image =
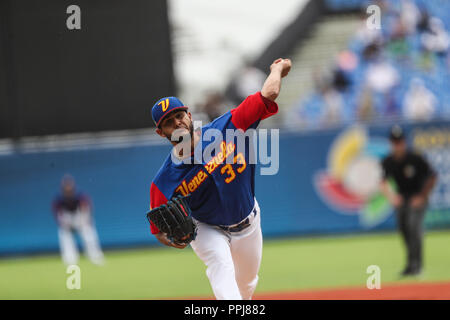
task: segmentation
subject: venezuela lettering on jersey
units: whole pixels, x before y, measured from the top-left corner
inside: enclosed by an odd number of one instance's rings
[[[236,153],[236,141],[230,142],[222,141],[219,149],[215,155],[205,163],[190,165],[173,163],[169,155],[152,182],[150,190],[150,207],[154,208],[164,204],[176,194],[190,195],[187,200],[192,210],[192,216],[199,221],[213,225],[231,225],[241,221],[250,213],[254,205],[254,187],[255,165],[249,163],[248,154]],[[227,129],[240,129],[244,131],[250,128],[256,128],[260,121],[278,112],[278,107],[276,103],[263,97],[259,91],[247,98],[236,108],[228,112],[206,125],[202,127],[202,133],[211,128],[219,129],[224,134]],[[159,232],[155,225],[151,223],[151,233]],[[206,148],[206,143],[202,148]]]
[[[216,155],[206,164],[204,166],[208,173],[211,174],[220,166],[229,155],[233,154],[236,148],[235,144],[231,142],[228,143],[228,146],[225,142],[221,142],[221,151]],[[185,196],[195,191],[207,177],[207,174],[202,170],[200,170],[188,183],[184,179],[181,184],[175,189],[175,192],[178,192]]]

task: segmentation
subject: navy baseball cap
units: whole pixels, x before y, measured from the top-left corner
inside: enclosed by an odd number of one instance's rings
[[[186,110],[189,108],[183,104],[178,98],[174,97],[164,97],[157,101],[152,108],[152,117],[157,127],[159,127],[159,126],[162,121],[167,115],[173,111],[178,110]]]
[[[399,125],[395,125],[390,129],[389,136],[389,140],[394,142],[403,140],[405,139],[405,135],[403,130]]]

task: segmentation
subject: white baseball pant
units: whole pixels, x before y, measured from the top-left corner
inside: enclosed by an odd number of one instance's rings
[[[260,223],[260,208],[255,198],[255,210],[248,216],[250,224],[250,226],[239,232],[228,232],[221,229],[219,227],[210,225],[197,221],[198,230],[196,239],[190,243],[194,251],[207,267],[206,273],[212,287],[216,299],[221,300],[250,300],[258,283],[258,275],[262,254],[262,235]]]
[[[73,213],[62,211],[58,219],[60,224],[58,232],[59,238],[60,250],[63,262],[67,265],[78,264],[79,254],[74,237],[73,231],[78,232],[82,240],[84,248],[89,259],[95,264],[103,264],[104,260],[104,256],[99,244],[98,236],[95,227],[93,226],[89,212],[78,211]]]

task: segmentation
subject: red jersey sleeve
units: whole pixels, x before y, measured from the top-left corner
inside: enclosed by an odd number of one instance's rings
[[[231,119],[232,122],[237,129],[247,130],[250,126],[256,122],[267,118],[277,113],[278,111],[278,107],[277,103],[266,98],[262,95],[260,91],[254,94],[249,96],[236,108],[231,111],[232,118]]]
[[[152,183],[150,189],[150,209],[155,208],[164,204],[168,202],[167,198],[164,195],[154,183]],[[150,222],[150,230],[152,234],[156,234],[159,233],[159,229],[152,223],[154,222]]]

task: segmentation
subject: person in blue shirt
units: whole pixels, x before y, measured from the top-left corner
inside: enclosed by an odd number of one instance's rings
[[[61,181],[61,193],[56,196],[53,202],[53,210],[58,227],[58,234],[61,254],[63,262],[67,265],[73,265],[78,263],[79,255],[78,249],[74,237],[75,231],[79,234],[82,240],[88,257],[93,264],[102,265],[104,262],[104,256],[100,246],[97,234],[92,217],[92,207],[91,202],[88,196],[76,190],[76,186],[74,178],[69,175],[65,175]]]
[[[214,137],[219,133],[224,139],[229,131],[245,133],[251,129],[256,129],[261,121],[277,113],[279,107],[275,101],[281,90],[281,79],[289,73],[291,66],[290,59],[276,59],[270,67],[270,72],[261,90],[246,98],[238,107],[227,112],[201,128],[194,130],[193,120],[188,108],[177,97],[165,97],[157,101],[152,108],[152,117],[156,125],[156,131],[162,138],[167,138],[174,147],[153,179],[150,189],[150,208],[155,208],[164,204],[173,197],[179,195],[188,196],[187,201],[198,229],[196,239],[190,243],[194,251],[207,267],[206,273],[217,299],[251,299],[257,284],[262,252],[262,236],[260,224],[260,209],[254,192],[255,176],[255,163],[250,161],[253,150],[248,138],[244,141],[244,146],[240,148],[237,136],[227,140],[204,139],[213,132]],[[155,235],[160,242],[168,246],[183,249],[186,245],[174,243],[151,222],[151,233]],[[213,149],[209,157],[204,157],[209,149]],[[216,147],[210,148],[214,142]]]

